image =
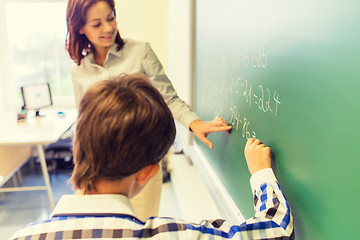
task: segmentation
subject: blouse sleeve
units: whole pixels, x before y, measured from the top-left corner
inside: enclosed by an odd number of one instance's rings
[[[162,65],[155,54],[151,47],[149,43],[146,43],[145,49],[145,53],[144,58],[142,63],[145,73],[150,79],[153,83],[153,84],[162,95],[164,99],[171,111],[175,119],[187,128],[189,128],[190,123],[195,120],[200,119],[193,111],[189,105],[179,98],[172,84],[164,72]]]
[[[83,90],[81,85],[79,84],[77,80],[78,80],[76,76],[76,70],[77,66],[74,65],[71,69],[71,76],[73,85],[75,100],[77,110],[79,108],[80,100],[83,94]]]

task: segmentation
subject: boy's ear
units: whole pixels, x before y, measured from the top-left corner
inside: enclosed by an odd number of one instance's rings
[[[140,170],[139,171],[137,177],[137,181],[140,185],[144,185],[155,176],[158,172],[160,167],[159,164],[152,164],[145,167]]]

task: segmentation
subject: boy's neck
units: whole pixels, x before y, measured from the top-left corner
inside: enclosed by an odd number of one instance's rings
[[[137,172],[129,176],[125,177],[120,180],[112,180],[100,179],[95,182],[96,191],[89,192],[85,192],[84,188],[79,190],[81,194],[85,195],[96,194],[119,194],[127,196],[129,198],[131,198],[138,194],[146,185],[158,172],[160,168],[159,164],[157,163],[155,164],[151,164],[142,168]]]
[[[128,197],[131,197],[133,190],[135,187],[136,183],[136,179],[135,179],[130,176],[123,179],[114,181],[106,180],[97,180],[95,184],[96,188],[96,191],[87,192],[86,193],[84,189],[80,189],[77,193],[81,195],[103,194],[117,194],[124,195]]]

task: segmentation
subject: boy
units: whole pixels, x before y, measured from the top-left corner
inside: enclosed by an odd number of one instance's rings
[[[289,207],[277,183],[271,167],[270,149],[256,139],[249,139],[245,147],[245,155],[250,173],[252,174],[251,183],[255,195],[255,217],[238,226],[223,220],[206,221],[196,224],[170,218],[153,217],[142,223],[134,213],[129,199],[141,191],[159,169],[159,161],[165,156],[175,137],[175,126],[171,113],[159,92],[155,89],[144,75],[126,75],[97,83],[88,89],[80,104],[73,151],[75,166],[71,180],[79,194],[63,196],[55,208],[51,220],[27,226],[14,234],[13,239],[117,239],[121,238],[132,239],[254,239],[293,239],[293,223]]]

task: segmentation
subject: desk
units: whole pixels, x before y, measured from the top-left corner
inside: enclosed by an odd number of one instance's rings
[[[75,109],[61,109],[65,114],[61,116],[57,114],[59,110],[50,108],[42,110],[42,112],[45,116],[36,118],[30,112],[27,117],[26,120],[18,122],[16,112],[6,112],[0,113],[0,152],[6,152],[1,160],[0,177],[0,187],[26,162],[26,158],[19,159],[16,152],[16,148],[26,148],[26,146],[36,146],[38,151],[45,186],[22,187],[0,188],[0,192],[26,191],[41,190],[46,190],[48,195],[50,206],[52,209],[54,206],[54,201],[46,163],[43,145],[52,143],[57,141],[61,136],[76,120],[77,114]]]

